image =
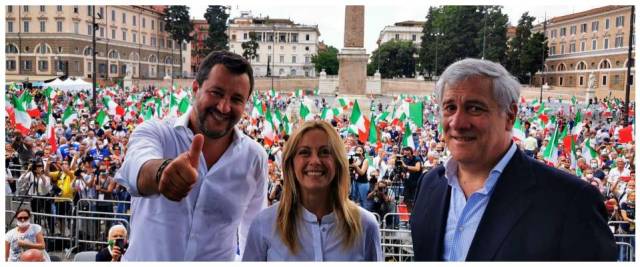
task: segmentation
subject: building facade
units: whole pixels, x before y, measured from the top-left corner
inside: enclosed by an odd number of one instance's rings
[[[268,70],[273,76],[282,77],[317,77],[314,65],[311,61],[312,56],[316,55],[318,51],[320,33],[317,25],[305,25],[297,24],[288,19],[274,19],[266,17],[254,17],[248,12],[241,12],[241,16],[233,19],[229,25],[229,50],[238,54],[243,54],[242,43],[250,40],[250,33],[255,32],[259,46],[257,53],[257,57],[251,60],[255,76],[268,76]]]
[[[378,46],[388,41],[393,40],[405,40],[412,41],[416,47],[420,47],[422,37],[423,33],[423,27],[424,21],[405,21],[396,23],[392,26],[385,26],[381,32],[377,41]]]
[[[129,71],[133,78],[146,79],[161,79],[173,73],[174,77],[180,74],[179,49],[183,50],[183,68],[188,70],[190,63],[190,46],[183,44],[181,48],[171,39],[168,33],[164,31],[162,19],[164,6],[113,6],[105,5],[89,6],[67,5],[48,6],[42,5],[10,5],[6,7],[5,37],[6,43],[6,80],[44,80],[63,75],[91,78],[93,69],[92,52],[92,9],[96,8],[96,49],[97,79],[114,80],[122,79]]]
[[[635,51],[635,36],[629,33],[631,6],[607,6],[554,18],[547,21],[545,35],[548,39],[549,54],[545,61],[544,72],[536,74],[534,81],[537,86],[544,82],[552,86],[574,87],[587,88],[589,83],[589,77],[592,73],[596,80],[595,84],[596,88],[604,89],[621,90],[625,88],[627,80],[627,61],[629,38],[632,38],[632,47]],[[534,26],[533,32],[542,32],[544,27],[542,24]],[[633,86],[634,68],[631,68],[632,75],[630,81]]]
[[[200,64],[205,56],[201,51],[203,51],[205,46],[204,42],[208,35],[209,23],[205,20],[192,20],[193,28],[194,30],[192,34],[193,39],[191,42],[191,72],[195,74],[197,71]]]

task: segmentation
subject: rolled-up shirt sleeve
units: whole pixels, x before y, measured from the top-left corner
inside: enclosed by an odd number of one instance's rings
[[[137,187],[137,179],[143,164],[150,160],[157,159],[162,159],[164,154],[163,151],[162,133],[160,129],[158,121],[150,121],[142,124],[135,129],[130,137],[124,162],[116,174],[115,179],[118,184],[125,186],[131,195],[137,197],[141,196]]]

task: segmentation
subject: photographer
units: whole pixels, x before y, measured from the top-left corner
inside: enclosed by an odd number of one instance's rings
[[[45,171],[45,167],[41,159],[37,158],[31,161],[33,162],[29,166],[27,171],[18,179],[19,189],[19,194],[22,195],[37,196],[44,197],[49,196],[52,187],[50,178]],[[51,212],[51,202],[49,199],[39,198],[31,198],[31,207],[34,212],[50,214]],[[42,219],[43,218],[35,218],[37,224],[44,225]],[[53,220],[51,217],[48,224],[49,229],[53,229]]]
[[[392,190],[389,190],[386,181],[378,181],[375,185],[374,189],[369,193],[367,197],[371,203],[371,209],[370,211],[379,214],[381,221],[387,213],[391,213],[395,212],[395,196]],[[387,218],[387,224],[392,225],[394,221],[393,215]]]
[[[402,168],[409,174],[404,181],[404,203],[406,204],[408,212],[411,212],[413,208],[413,202],[415,195],[416,188],[418,184],[418,180],[421,174],[421,163],[419,158],[413,155],[413,149],[410,147],[404,147],[402,150],[403,156],[401,162]]]
[[[368,205],[367,204],[367,194],[369,190],[369,179],[367,173],[368,167],[368,163],[365,159],[364,152],[364,148],[359,145],[355,149],[355,154],[349,158],[351,178],[353,182],[352,190],[352,194],[354,198],[353,201],[357,203],[362,207],[366,209]]]
[[[125,253],[128,246],[128,239],[127,230],[124,226],[120,224],[116,224],[109,229],[108,236],[108,246],[99,251],[96,255],[96,261],[100,262],[105,261],[118,262],[121,260],[121,256]]]

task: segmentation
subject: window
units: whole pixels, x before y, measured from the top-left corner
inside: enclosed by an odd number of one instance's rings
[[[581,43],[581,51],[580,49],[581,52],[585,51],[586,44],[583,40]]]
[[[624,25],[624,16],[620,16],[616,17],[616,27],[623,27]]]
[[[45,12],[46,10],[45,6],[44,5],[40,5],[40,12]]]
[[[610,61],[604,60],[600,63],[599,68],[602,69],[609,69],[611,66],[612,65],[608,62]]]
[[[592,24],[592,30],[593,32],[597,32],[599,27],[599,21],[593,21]]]
[[[399,36],[400,38],[399,34],[395,34],[395,35],[394,39],[397,40],[399,40]]]
[[[288,41],[286,39],[286,33],[280,33],[279,36],[278,42],[284,42]]]
[[[284,55],[280,55],[280,61],[278,62],[283,63],[284,63]]]
[[[565,49],[564,51],[564,45],[561,45],[560,54],[564,54]]]
[[[78,22],[74,22],[74,32],[75,34],[79,34],[79,24]]]
[[[11,71],[12,71],[16,69],[16,61],[14,60],[6,60],[6,70]]]
[[[294,54],[292,57],[292,63],[296,63],[296,57]]]
[[[16,46],[12,44],[9,44],[5,46],[6,48],[5,47],[5,51],[7,54],[14,53],[18,53],[17,47]]]
[[[126,13],[123,12],[122,15],[122,23],[125,24],[126,24]]]
[[[58,21],[56,22],[57,28],[57,32],[62,32],[63,30],[63,28],[62,21]]]
[[[112,29],[112,35],[111,39],[116,39],[116,33],[115,29]]]
[[[48,69],[48,61],[43,60],[39,60],[41,61],[38,61],[38,70],[41,71],[47,71]]]
[[[100,34],[99,32],[100,37],[103,37],[104,39],[105,32],[104,27],[100,27],[99,30]]]
[[[597,41],[598,40],[594,39],[592,41],[592,50],[596,50],[597,48]]]
[[[566,28],[561,28],[560,31],[560,35],[561,37],[566,35]]]
[[[151,37],[150,42],[151,42],[151,46],[154,47],[156,47],[156,37]]]
[[[84,55],[87,56],[91,56],[92,47],[91,49],[91,47],[87,47],[84,51]]]
[[[575,42],[571,42],[573,43],[570,43],[570,48],[569,53],[575,53],[576,51],[576,46]]]
[[[248,39],[248,35],[249,34],[245,33],[243,35],[243,40],[247,40]]]
[[[30,60],[25,60],[22,62],[22,66],[23,70],[28,70],[26,71],[32,70],[32,61]]]
[[[570,33],[571,35],[575,35],[576,33],[576,28],[578,28],[574,25],[570,27]]]
[[[40,32],[45,32],[46,30],[46,24],[44,20],[40,20],[39,22],[40,26]]]
[[[137,43],[137,34],[136,33],[132,33],[132,42]]]
[[[306,46],[305,49],[305,51],[309,51],[309,46]]]
[[[604,45],[603,49],[608,49],[609,43],[608,44],[608,39],[605,38],[604,41]]]
[[[310,57],[309,56],[305,56],[305,64],[309,64],[310,62]]]
[[[111,19],[113,23],[114,21],[115,23],[116,11],[112,9],[111,15]]]
[[[564,71],[566,69],[564,64],[560,64],[559,66],[558,64],[558,69],[556,70],[560,71]]]
[[[565,77],[559,77],[559,85],[562,86],[563,84],[563,78]]]
[[[584,62],[580,62],[577,66],[577,69],[580,70],[585,70],[586,68],[586,64]]]
[[[234,34],[233,33],[231,37],[232,41],[236,41],[236,35]]]
[[[117,65],[113,64],[111,64],[110,67],[110,73],[115,74],[117,73]]]
[[[132,17],[132,25],[135,26],[136,26],[137,21],[136,23],[136,21],[137,19],[135,15]]]
[[[126,41],[127,33],[127,32],[123,30],[122,33],[122,40],[125,41]]]
[[[78,12],[79,14],[79,8],[76,4],[76,6],[73,6],[73,12],[77,14]]]
[[[155,20],[151,20],[151,29],[154,30],[155,26]]]
[[[588,24],[584,23],[582,25],[581,23],[580,33],[584,33],[587,32],[587,25]]]
[[[623,47],[623,36],[617,36],[615,39],[615,47],[618,48]]]
[[[416,41],[417,39],[416,34],[412,34],[412,41]]]
[[[87,6],[87,16],[92,16],[93,14],[92,10],[93,6]]]
[[[12,33],[13,31],[13,22],[11,21],[7,21],[7,31],[8,33]]]
[[[59,12],[62,12],[63,10],[63,6],[61,5],[57,5],[56,9],[58,13]]]
[[[556,53],[556,46],[552,46],[550,50],[550,55],[555,55]]]
[[[23,6],[23,10],[24,12],[28,12],[29,10],[29,6],[25,6],[27,5]]]
[[[579,85],[584,85],[584,76],[580,76],[579,79]]]
[[[291,42],[294,43],[298,43],[298,33],[292,33],[291,36]]]
[[[88,35],[92,35],[93,34],[92,32],[93,28],[91,24],[88,23],[87,26],[87,33]]]
[[[605,18],[605,30],[608,30],[610,25],[610,21],[608,17],[606,20]]]
[[[552,38],[556,38],[557,36],[557,29],[556,31],[555,29],[551,31],[551,36]]]
[[[123,74],[127,73],[127,70],[126,65],[122,65],[121,68],[121,73]]]
[[[102,16],[104,13],[104,7],[100,7],[99,9],[99,13],[97,14],[100,14]]]
[[[308,34],[306,34],[306,36],[305,40],[308,41],[310,40],[310,35]]]
[[[604,75],[602,77],[602,85],[605,86],[607,85],[607,77],[608,76]]]
[[[41,54],[45,54],[47,53],[47,49],[46,45],[40,45],[37,50],[37,52]]]
[[[24,22],[23,20],[23,31],[26,33],[30,32],[29,31],[29,21],[25,20]]]
[[[146,26],[146,20],[143,16],[142,18],[142,28],[145,28]]]
[[[7,5],[7,11],[8,13],[12,13],[13,12],[13,8],[10,4],[8,7]]]
[[[142,35],[142,42],[145,46],[146,44],[146,35]]]

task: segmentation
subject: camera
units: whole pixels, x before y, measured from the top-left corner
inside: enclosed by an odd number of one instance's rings
[[[125,254],[124,253],[126,249],[125,248],[124,239],[115,239],[115,243],[114,245],[120,248],[121,252],[121,254]]]

